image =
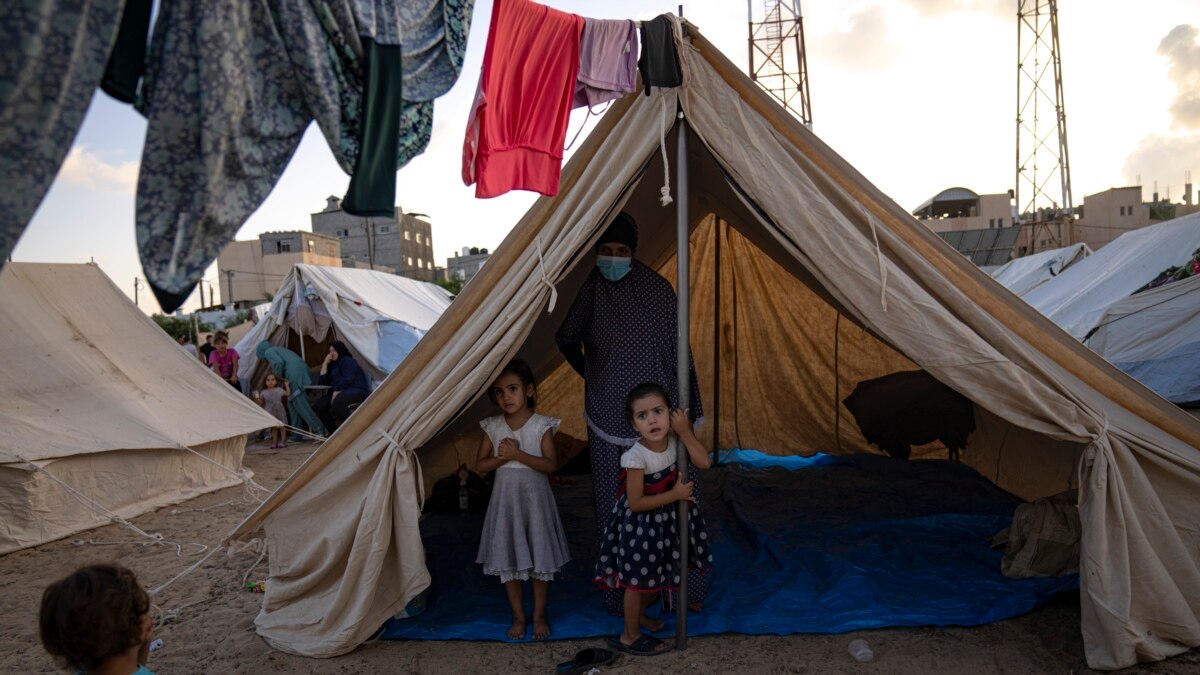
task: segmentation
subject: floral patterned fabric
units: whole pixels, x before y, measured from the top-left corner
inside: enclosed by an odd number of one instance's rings
[[[426,49],[412,51],[430,63],[446,62],[446,67],[424,67],[411,85],[414,94],[448,91],[461,69],[473,0],[408,3],[356,0],[259,0],[214,2],[179,0],[162,5],[155,27],[139,108],[149,119],[137,196],[137,241],[148,280],[165,311],[171,311],[185,299],[208,266],[274,186],[312,119],[316,120],[343,170],[352,173],[361,149],[365,61],[362,36],[395,40],[407,25],[421,27]],[[426,148],[432,127],[432,101],[405,96],[396,169]],[[441,41],[430,38],[440,20]],[[407,93],[409,73],[402,84]]]
[[[123,0],[6,0],[0,4],[0,265],[1,269],[53,181],[79,129],[94,92],[104,72],[124,4]]]

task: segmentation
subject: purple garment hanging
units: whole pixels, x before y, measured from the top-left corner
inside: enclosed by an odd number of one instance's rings
[[[629,20],[606,20],[585,18],[580,47],[580,65],[572,108],[586,107],[590,109],[635,91],[638,54],[637,24]]]

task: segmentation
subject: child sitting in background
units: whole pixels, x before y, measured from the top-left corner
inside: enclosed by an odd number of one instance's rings
[[[153,625],[149,597],[130,570],[116,564],[103,564],[85,567],[47,586],[43,594],[39,616],[39,634],[44,647],[64,668],[89,675],[154,675],[144,665],[147,660]]]

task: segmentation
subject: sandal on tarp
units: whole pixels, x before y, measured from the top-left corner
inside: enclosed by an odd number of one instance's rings
[[[637,656],[653,656],[665,653],[671,651],[674,647],[652,636],[643,634],[631,645],[626,645],[620,640],[620,636],[610,637],[608,641],[609,646],[618,651]]]
[[[596,667],[608,664],[616,659],[616,654],[609,649],[597,648],[590,648],[579,651],[572,660],[558,664],[556,668],[556,675],[571,675],[579,673],[584,673]]]

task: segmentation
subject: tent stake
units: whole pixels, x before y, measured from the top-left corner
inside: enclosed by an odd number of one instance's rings
[[[689,330],[689,261],[688,176],[686,134],[686,126],[682,110],[678,113],[676,170],[677,260],[677,381],[679,408],[690,409]],[[687,572],[689,567],[688,532],[689,502],[677,502],[678,516],[679,574],[680,578],[676,606],[676,650],[684,650],[687,646]],[[678,481],[686,480],[688,475],[688,457],[686,448],[679,442],[677,449]]]

